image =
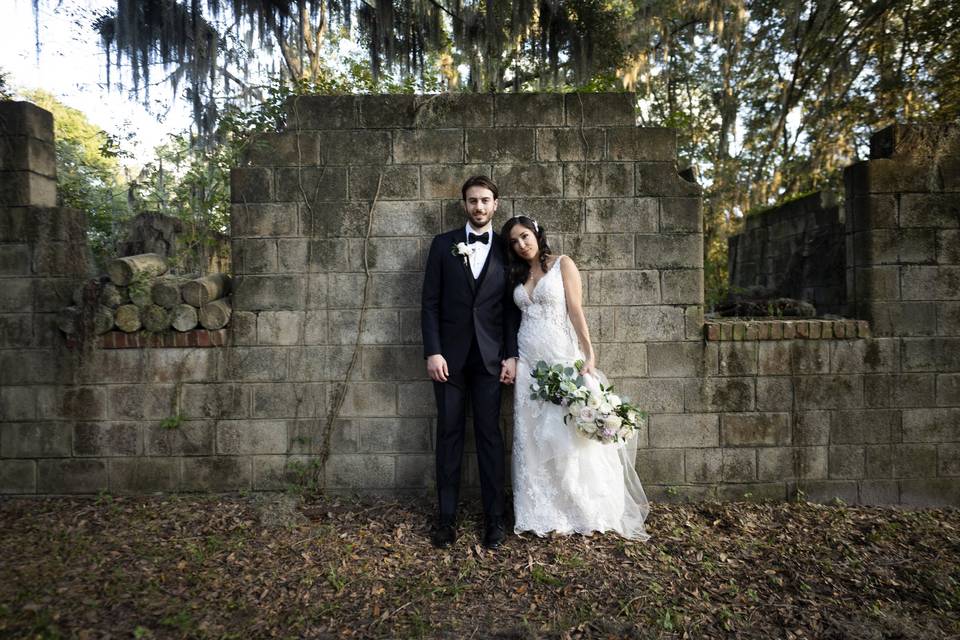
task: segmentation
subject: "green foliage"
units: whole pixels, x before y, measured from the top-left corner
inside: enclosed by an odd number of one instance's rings
[[[160,426],[162,429],[171,430],[179,428],[182,424],[186,417],[179,413],[168,417],[161,421]]]
[[[9,73],[0,69],[0,100],[10,100],[14,97],[9,86]]]
[[[118,140],[92,123],[83,113],[64,104],[49,93],[41,90],[23,92],[24,98],[53,113],[56,147],[58,203],[62,206],[78,209],[86,213],[88,225],[87,234],[95,260],[102,266],[115,254],[115,242],[121,223],[131,216],[126,198],[126,186],[118,160],[121,153],[118,147]]]

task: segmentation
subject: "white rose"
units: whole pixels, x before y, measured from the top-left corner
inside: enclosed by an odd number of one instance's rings
[[[608,397],[608,401],[613,407],[617,407],[622,404],[622,400],[618,395],[614,394],[610,394]]]
[[[568,413],[573,417],[579,416],[582,405],[576,402],[572,402],[568,408]]]
[[[587,404],[590,408],[595,409],[599,409],[601,405],[601,401],[599,397],[595,394],[590,394],[587,398]]]
[[[622,419],[618,416],[614,415],[606,416],[603,421],[605,429],[611,430],[619,429],[622,424]]]
[[[635,425],[637,424],[637,416],[636,412],[632,411],[629,411],[627,415],[627,420],[631,423]]]
[[[461,242],[456,245],[458,252],[462,255],[468,255],[471,251],[471,250],[468,244],[464,242]]]
[[[592,422],[596,419],[596,415],[594,410],[588,406],[585,406],[580,408],[578,416],[581,421],[587,421]]]
[[[531,385],[531,389],[535,392],[538,392],[540,389],[540,387],[538,383],[534,383]]]
[[[589,434],[593,434],[597,431],[597,427],[594,421],[584,421],[579,423],[581,429],[585,432]]]
[[[618,431],[618,436],[623,439],[627,439],[631,435],[633,431],[628,427],[623,427]]]
[[[609,402],[602,402],[598,410],[605,415],[613,413],[614,408]]]

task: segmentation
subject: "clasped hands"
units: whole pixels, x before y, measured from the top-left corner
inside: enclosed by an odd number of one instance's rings
[[[434,381],[439,382],[446,382],[449,377],[449,372],[447,363],[444,357],[440,354],[435,354],[427,357],[427,369],[429,377]],[[500,382],[506,384],[513,384],[516,377],[516,364],[517,360],[514,356],[501,361],[501,370],[499,378]]]

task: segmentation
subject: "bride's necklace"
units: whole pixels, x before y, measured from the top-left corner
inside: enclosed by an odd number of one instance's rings
[[[537,285],[546,275],[550,268],[543,265],[539,265],[540,267],[541,275],[537,278],[533,280],[533,270],[531,267],[531,272],[526,282],[522,285],[527,295],[527,299],[531,299],[533,294],[536,290]],[[527,283],[532,284],[531,288],[527,290]],[[553,266],[551,262],[551,267]]]

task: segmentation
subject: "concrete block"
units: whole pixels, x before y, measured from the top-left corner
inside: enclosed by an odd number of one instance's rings
[[[792,443],[799,446],[804,445],[825,445],[829,443],[831,415],[830,411],[802,411],[791,413],[792,429]]]
[[[875,302],[867,301],[855,305],[855,315],[860,318],[868,320],[873,335],[878,337],[887,336],[899,336],[936,335],[937,329],[937,306],[946,303],[942,302],[933,303],[919,302]]]
[[[361,348],[362,369],[362,376],[363,380],[380,381],[394,380],[405,381],[421,379],[426,380],[427,376],[423,358],[423,349],[418,346],[366,346]]]
[[[376,197],[376,201],[387,200],[417,200],[420,196],[420,175],[419,168],[415,166],[358,166],[350,167],[348,175],[349,183],[348,188],[350,200],[372,201]]]
[[[254,137],[245,151],[245,158],[252,166],[307,166],[319,164],[320,151],[318,133],[295,129],[280,133],[263,133]]]
[[[471,129],[466,131],[466,138],[465,157],[467,162],[474,163],[494,162],[503,163],[514,163],[533,162],[535,155],[535,130],[531,128],[511,131],[509,136],[497,129]],[[459,162],[460,158],[444,160],[436,160],[436,162]],[[506,195],[511,193],[503,191],[501,195]]]
[[[739,377],[684,379],[684,406],[686,411],[748,411],[754,409],[755,377]]]
[[[182,422],[174,427],[164,426],[160,423],[143,424],[144,453],[149,456],[204,455],[211,455],[214,451],[214,422],[191,420]]]
[[[757,454],[755,449],[722,449],[722,459],[721,476],[724,482],[751,482],[757,479]]]
[[[327,486],[331,488],[370,489],[379,489],[394,488],[396,479],[396,457],[388,455],[371,455],[341,454],[330,456],[327,466]]]
[[[50,459],[38,461],[38,493],[47,494],[91,494],[108,489],[108,477],[106,461],[95,459]]]
[[[890,478],[893,474],[893,445],[882,444],[880,445],[869,445],[865,446],[865,476],[869,478]]]
[[[947,193],[904,193],[899,196],[899,222],[901,227],[925,227],[938,229],[949,228],[957,228],[960,224],[960,204],[955,196]]]
[[[441,211],[438,203],[426,201],[413,202],[399,201],[377,203],[373,213],[374,218],[371,228],[371,236],[432,236],[440,232],[440,219]]]
[[[683,309],[671,306],[661,305],[657,306],[627,307],[615,307],[615,340],[625,342],[660,341],[682,341],[685,336],[685,321]]]
[[[917,478],[930,476],[937,465],[937,444],[893,444],[892,449],[892,473],[895,478]]]
[[[40,387],[36,392],[37,416],[42,419],[64,419],[87,420],[105,418],[107,414],[105,389],[96,387]]]
[[[778,411],[791,410],[794,405],[794,377],[777,377],[758,377],[756,383],[756,406],[759,411]]]
[[[860,482],[859,504],[868,505],[893,505],[899,503],[899,483],[894,480],[864,480]]]
[[[462,201],[462,185],[470,176],[481,175],[492,176],[492,164],[451,164],[449,165],[425,165],[421,167],[422,195],[424,199],[434,199],[449,198]],[[513,192],[506,192],[499,183],[501,198],[508,195],[513,196]]]
[[[420,128],[477,127],[489,127],[493,125],[493,94],[459,93],[440,94],[414,96],[414,102],[412,126]]]
[[[717,486],[717,499],[721,501],[784,501],[786,492],[786,486],[783,482],[769,483],[763,483],[751,482],[749,483],[726,484]]]
[[[803,500],[815,503],[832,503],[838,499],[847,504],[857,504],[859,500],[858,482],[851,480],[804,480],[788,483],[788,494],[792,500],[802,494]]]
[[[703,269],[675,269],[661,271],[661,288],[662,294],[661,298],[664,303],[675,304],[703,304],[704,296]]]
[[[583,93],[578,92],[564,94],[565,101],[566,125],[571,126],[610,125],[634,125],[636,121],[635,108],[636,96],[633,92]]]
[[[605,374],[613,378],[634,377],[642,377],[648,374],[647,344],[620,344],[616,343],[600,344],[595,343],[595,346],[599,346],[599,361],[603,363],[602,368]]]
[[[646,349],[649,373],[650,377],[699,377],[707,375],[717,375],[717,353],[716,346],[699,342],[668,342],[658,343],[652,342],[645,345]]]
[[[220,454],[233,455],[256,454],[282,454],[287,452],[287,422],[280,420],[254,421],[250,420],[239,420],[237,421],[219,421],[216,426],[216,452]]]
[[[47,346],[40,343],[40,336],[35,335],[34,328],[33,315],[29,313],[17,313],[0,315],[0,348],[32,346]],[[6,286],[6,282],[0,279],[0,287]],[[0,414],[2,414],[2,408],[0,408]]]
[[[37,462],[33,460],[0,460],[0,494],[29,494],[36,493],[37,485]]]
[[[356,96],[310,95],[312,96],[299,95],[290,97],[283,107],[287,115],[287,127],[294,130],[339,129],[349,129],[357,126],[358,110]]]
[[[603,160],[605,153],[605,131],[599,128],[569,129],[541,128],[536,130],[536,143],[537,151],[536,158],[541,161],[574,161]]]
[[[635,236],[636,242],[636,267],[641,268],[656,268],[660,269],[681,268],[699,269],[703,267],[702,244],[702,236],[698,234],[689,234],[675,235],[657,234],[651,235],[639,234]]]
[[[685,482],[684,461],[684,451],[680,449],[638,449],[637,455],[636,469],[644,484],[649,483],[681,483]]]
[[[300,235],[313,239],[330,238],[357,238],[364,237],[367,231],[370,202],[343,202],[305,203],[298,206]]]
[[[702,199],[697,197],[688,197],[674,198],[664,197],[660,199],[659,224],[659,230],[667,233],[682,232],[703,233]]]
[[[258,314],[257,331],[257,337],[259,345],[294,345],[300,343],[305,332],[305,312],[299,311],[263,311]]]
[[[381,128],[410,127],[414,125],[417,97],[409,94],[399,95],[363,95],[356,97],[359,106],[360,126],[368,128]]]
[[[174,492],[179,488],[180,480],[180,468],[179,461],[175,459],[135,457],[137,458],[116,458],[108,461],[109,471],[109,489],[112,493],[125,494],[139,494],[161,492]]]
[[[181,464],[182,490],[187,491],[212,492],[229,492],[250,489],[252,478],[252,462],[249,456],[218,456],[208,457],[182,458]]]
[[[397,415],[397,385],[393,383],[372,382],[368,383],[351,382],[348,386],[340,415],[347,417],[384,417]]]
[[[533,125],[546,126],[562,126],[564,122],[564,95],[557,93],[501,93],[494,95],[494,121],[496,127]]]
[[[635,166],[635,192],[637,196],[700,196],[702,189],[697,183],[685,180],[677,172],[675,162],[637,162]]]
[[[857,375],[822,375],[799,376],[799,386],[794,389],[798,407],[805,409],[829,409],[859,407],[863,406],[864,387],[863,376]]]
[[[848,199],[845,210],[846,214],[845,218],[847,229],[851,231],[860,231],[870,229],[894,229],[899,228],[897,199],[892,195],[872,195],[857,194]]]
[[[501,193],[521,198],[526,197],[557,197],[564,195],[562,179],[562,166],[557,164],[531,163],[510,165],[495,165],[492,178],[497,184]]]
[[[421,292],[423,277],[421,273],[408,273],[379,273],[373,274],[370,284],[370,306],[375,308],[392,307],[420,307]]]
[[[719,447],[719,440],[718,415],[706,413],[664,414],[654,413],[650,416],[649,425],[649,434],[650,446],[655,448],[710,447]]]
[[[176,415],[176,405],[175,400],[176,390],[173,385],[111,385],[108,390],[109,414],[113,419],[126,420],[163,419]]]
[[[936,404],[942,406],[954,406],[960,404],[960,374],[948,373],[946,374],[912,374],[928,376],[936,375]],[[914,406],[921,406],[919,404]]]
[[[359,436],[358,453],[428,453],[433,449],[432,420],[427,418],[377,419],[368,418],[353,420]]]
[[[864,406],[871,407],[909,407],[934,406],[935,388],[934,390],[935,374],[929,373],[907,373],[905,374],[873,374],[864,376]],[[937,390],[942,389],[938,383]]]
[[[830,373],[881,373],[897,371],[900,360],[900,341],[892,339],[875,338],[864,340],[836,340],[828,342],[830,353]]]
[[[274,198],[273,182],[274,176],[272,169],[257,167],[239,167],[231,169],[231,186],[230,191],[232,203],[242,203],[240,204],[271,202]]]
[[[54,178],[27,171],[0,171],[0,206],[7,207],[27,206],[50,207],[56,206],[56,182]]]
[[[393,161],[397,163],[421,164],[426,163],[458,163],[464,161],[464,132],[459,129],[420,129],[418,130],[398,130],[393,132]],[[467,134],[468,140],[478,132],[488,130],[470,130]]]
[[[366,131],[362,130],[338,131],[332,130],[319,133],[320,151],[320,163],[327,165],[362,165],[373,164],[377,165],[390,163],[391,153],[391,137],[389,132],[383,131]]]
[[[223,383],[208,383],[206,384],[184,384],[180,390],[180,412],[188,419],[210,418],[217,419],[242,418],[248,416],[248,409],[247,388],[241,384]],[[151,416],[165,418],[171,414],[160,416]]]
[[[757,374],[758,348],[758,342],[722,342],[717,345],[718,353],[718,373],[723,376],[753,375]],[[767,379],[758,379],[758,384]]]
[[[757,469],[758,479],[762,481],[768,481],[800,478],[805,479],[826,479],[828,474],[828,447],[762,447],[757,449]]]
[[[902,296],[902,300],[955,300],[960,299],[960,266],[956,265],[927,266],[917,265],[906,265],[900,268]]]
[[[278,269],[277,250],[277,241],[273,239],[239,239],[233,241],[231,259],[237,274],[253,274],[276,273]]]
[[[32,420],[37,417],[36,396],[38,391],[34,388],[26,386],[18,387],[0,387],[0,422],[6,423],[24,420]]]
[[[77,456],[132,456],[141,455],[143,448],[141,431],[139,423],[109,423],[81,422],[73,424],[73,454]]]
[[[314,346],[297,348],[290,351],[290,369],[288,378],[277,378],[278,381],[287,380],[305,382],[342,381],[346,375],[353,356],[353,345],[338,346]],[[358,375],[360,371],[355,371],[354,376]]]
[[[924,478],[922,479],[906,479],[900,481],[900,503],[904,505],[935,508],[944,507],[960,507],[960,478]]]
[[[0,283],[0,312],[22,312],[26,309],[32,309],[33,286],[31,280],[20,280],[12,278],[3,278]]]
[[[671,162],[676,161],[676,129],[647,127],[640,128],[632,127],[612,127],[607,129],[607,150],[609,159],[621,161]]]
[[[634,172],[631,163],[619,163],[605,162],[603,163],[569,163],[563,165],[563,192],[566,198],[577,197],[624,197],[634,195]]]
[[[396,458],[396,488],[404,488],[427,489],[434,487],[435,483],[435,460],[433,455],[406,455]]]
[[[943,477],[956,476],[960,476],[960,444],[954,443],[947,443],[938,445],[938,454],[937,475]]]
[[[581,219],[581,203],[575,200],[555,199],[520,199],[513,201],[513,215],[518,216],[522,215],[535,219],[538,223],[548,234],[550,240],[558,237],[554,234],[569,233],[579,233],[583,231]]]
[[[373,309],[367,308],[363,318],[363,332],[360,338],[360,344],[396,344],[401,342],[400,324],[398,320],[398,311],[391,309]],[[344,344],[353,345],[357,340],[357,333],[360,321],[358,310],[338,310],[329,312],[330,334],[329,340],[333,344]],[[420,331],[419,314],[417,315],[415,328],[418,336]]]
[[[318,167],[279,168],[275,170],[276,189],[274,193],[274,199],[278,202],[291,202],[304,203],[310,207],[325,208],[320,203],[330,201],[343,201],[347,199],[347,169],[343,167],[324,166]]]
[[[287,375],[287,355],[290,350],[279,347],[236,347],[227,349],[221,352],[220,379],[227,381],[276,381],[285,379]]]
[[[689,449],[684,452],[685,481],[695,483],[711,483],[720,481],[722,469],[722,456],[723,450],[718,448],[709,449]]]
[[[573,259],[580,269],[630,269],[634,264],[633,245],[633,236],[628,234],[576,234],[564,237],[564,251]],[[640,272],[645,274],[637,277],[650,281],[644,292],[648,294],[654,286],[659,294],[655,278],[651,279],[650,272]],[[659,295],[652,297],[644,296],[644,304],[659,302]]]
[[[11,244],[7,245],[0,245],[0,276],[24,276],[31,274],[31,263],[29,245],[25,244]]]
[[[217,379],[218,355],[218,350],[209,348],[169,348],[157,349],[146,349],[140,364],[148,369],[143,374],[143,381],[149,383],[170,383],[203,382]]]
[[[721,430],[723,446],[727,447],[748,446],[783,446],[791,443],[790,415],[785,413],[726,413],[722,415]]]
[[[901,420],[900,410],[864,410],[841,410],[834,413],[831,426],[831,443],[838,444],[883,443],[895,442],[899,439]]]
[[[938,408],[919,408],[917,409],[903,409],[902,414],[902,442],[949,442],[960,441],[960,409]]]
[[[709,501],[717,501],[716,486],[690,485],[657,485],[644,483],[645,493],[649,500],[655,503],[687,503]]]
[[[675,413],[683,411],[683,402],[682,379],[657,378],[644,379],[631,378],[620,381],[618,388],[623,396],[629,397],[635,405],[643,408],[651,413]]]
[[[234,311],[289,310],[296,310],[304,308],[305,288],[305,280],[303,276],[276,275],[268,276],[245,275],[236,277],[233,282],[233,294],[232,298]]]
[[[415,416],[432,418],[436,416],[436,408],[433,383],[428,381],[420,381],[418,382],[407,382],[398,384],[398,413],[402,416]]]
[[[865,447],[861,445],[839,445],[829,447],[829,474],[831,479],[865,478]]]
[[[592,233],[616,232],[621,233],[657,233],[658,202],[656,198],[638,198],[591,198],[586,200],[586,231]]]

